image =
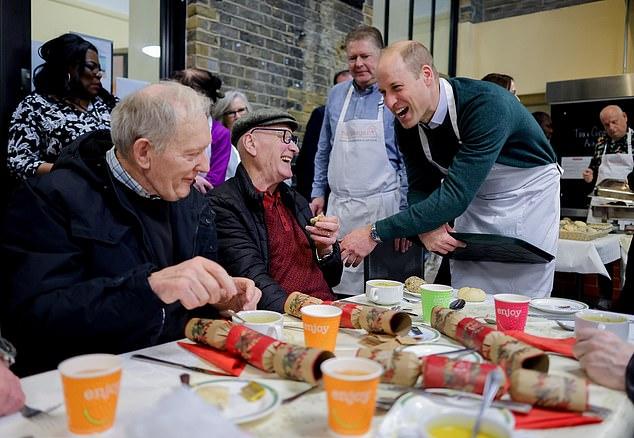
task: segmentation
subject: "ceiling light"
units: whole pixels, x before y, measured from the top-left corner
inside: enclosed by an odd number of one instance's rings
[[[141,49],[143,53],[151,57],[156,58],[160,58],[161,54],[161,50],[160,46],[156,45],[147,45],[149,46],[145,46]]]

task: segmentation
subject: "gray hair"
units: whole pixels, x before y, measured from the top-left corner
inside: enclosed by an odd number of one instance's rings
[[[116,149],[125,157],[130,157],[131,147],[138,138],[146,138],[151,141],[156,150],[160,151],[193,119],[202,115],[208,116],[210,103],[209,99],[191,88],[175,82],[167,82],[151,85],[128,96],[115,106],[111,116],[111,136]]]
[[[253,111],[252,107],[247,98],[246,95],[241,92],[236,90],[232,90],[225,93],[224,98],[219,99],[215,104],[212,110],[212,116],[215,120],[222,121],[224,114],[229,108],[231,104],[235,98],[240,98],[245,102],[248,112],[252,112]]]

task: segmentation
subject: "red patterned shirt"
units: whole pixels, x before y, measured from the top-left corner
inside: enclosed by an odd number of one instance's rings
[[[290,210],[281,202],[280,192],[276,191],[273,195],[265,193],[263,203],[265,220],[268,238],[270,262],[270,276],[289,294],[295,290],[324,300],[334,300],[335,297],[319,268],[313,258],[313,253],[307,237]]]

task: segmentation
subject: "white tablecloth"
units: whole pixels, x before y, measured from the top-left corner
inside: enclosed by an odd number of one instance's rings
[[[162,397],[180,385],[179,376],[183,371],[169,367],[131,360],[131,353],[123,355],[123,373],[115,427],[104,434],[103,438],[125,437],[125,424],[148,409]],[[317,437],[328,436],[326,399],[324,391],[317,389],[287,405],[282,405],[268,417],[242,426],[245,431],[255,437]],[[612,414],[599,424],[575,427],[527,431],[517,431],[513,438],[617,438],[634,436],[634,406],[623,392],[592,384],[589,387],[589,403],[612,409]],[[16,414],[0,419],[0,437],[7,438],[31,436],[35,438],[62,437],[72,437],[66,428],[66,415],[63,407],[54,411],[50,417],[29,421]],[[59,403],[63,398],[59,373],[55,370],[21,379],[29,405],[42,408]],[[277,390],[282,399],[309,387],[305,383],[283,380],[272,374],[268,374],[248,365],[240,378],[260,380]],[[139,351],[144,354],[189,365],[209,367],[202,361],[173,342]],[[553,321],[529,317],[526,331],[532,334],[557,338],[570,337],[572,333],[561,330]],[[338,334],[336,356],[353,356],[358,348],[358,340],[367,333],[362,330],[344,329]],[[583,375],[576,360],[559,356],[551,355],[549,372],[578,376]],[[473,317],[494,316],[493,301],[490,295],[485,303],[468,303],[462,312]],[[303,331],[285,328],[286,342],[303,345]],[[216,378],[192,372],[191,384]],[[299,328],[302,322],[292,317],[286,317],[286,324]],[[383,421],[384,414],[376,414],[373,420],[374,428]],[[215,436],[214,431],[201,431],[201,436]],[[454,343],[443,336],[438,342]],[[413,308],[418,312],[418,305]]]
[[[620,239],[623,235],[615,234],[611,234],[591,241],[580,241],[560,239],[556,259],[556,271],[561,272],[571,272],[585,274],[600,274],[610,278],[610,276],[604,265],[621,258],[621,252]]]

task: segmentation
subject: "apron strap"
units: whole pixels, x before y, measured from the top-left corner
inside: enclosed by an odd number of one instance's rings
[[[457,113],[455,100],[451,84],[443,78],[440,78],[440,86],[442,86],[445,92],[445,97],[447,102],[448,114],[454,133],[458,140],[458,144],[462,144],[457,123]],[[421,125],[418,123],[419,136],[424,153],[428,161],[438,169],[442,174],[447,175],[449,170],[433,160],[428,139]]]

